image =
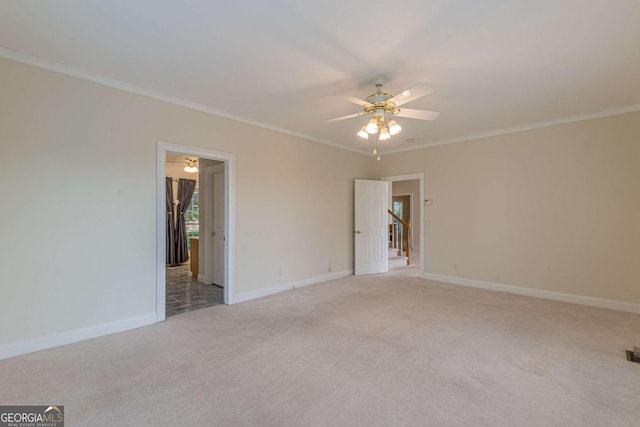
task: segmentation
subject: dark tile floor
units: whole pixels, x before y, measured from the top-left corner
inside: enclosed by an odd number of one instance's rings
[[[215,285],[206,285],[199,282],[192,278],[189,272],[189,262],[179,266],[166,268],[166,317],[215,305],[223,303],[223,289]]]

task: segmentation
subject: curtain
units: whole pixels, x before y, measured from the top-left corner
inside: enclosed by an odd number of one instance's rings
[[[176,265],[176,248],[175,243],[176,239],[175,222],[175,218],[173,206],[173,179],[170,177],[166,177],[166,265]]]
[[[176,247],[176,264],[180,264],[189,260],[184,212],[189,207],[196,185],[196,180],[184,179],[179,179],[178,188],[178,200],[177,227],[175,243]]]

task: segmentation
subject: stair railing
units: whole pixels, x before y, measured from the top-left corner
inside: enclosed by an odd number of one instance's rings
[[[391,231],[392,247],[395,248],[399,248],[401,255],[403,251],[403,235],[407,235],[407,265],[411,265],[411,248],[412,244],[411,237],[411,221],[406,221],[399,217],[393,212],[390,210],[387,212],[402,226],[399,234],[397,228],[393,223]],[[400,238],[398,241],[398,235]]]

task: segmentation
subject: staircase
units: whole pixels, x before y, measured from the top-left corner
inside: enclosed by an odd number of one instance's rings
[[[398,268],[407,266],[407,257],[399,255],[399,249],[395,248],[389,247],[388,252],[388,269],[390,270]]]
[[[389,225],[389,237],[388,260],[388,270],[390,270],[406,266],[411,264],[411,223],[400,218],[390,210],[387,212],[395,219]],[[406,250],[404,252],[403,235],[408,237]]]

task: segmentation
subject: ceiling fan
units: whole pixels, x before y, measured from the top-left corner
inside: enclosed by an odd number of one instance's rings
[[[383,75],[373,77],[372,82],[378,90],[364,99],[351,96],[345,97],[348,102],[364,107],[362,112],[327,120],[327,123],[335,122],[367,115],[373,116],[362,127],[357,134],[361,138],[368,139],[369,135],[373,135],[379,132],[378,140],[383,141],[400,132],[402,128],[395,121],[394,117],[399,117],[423,120],[435,120],[441,113],[432,111],[402,108],[400,106],[432,93],[432,90],[423,85],[419,85],[395,95],[382,92],[382,86],[387,80],[387,76]],[[376,146],[374,154],[378,151]]]

